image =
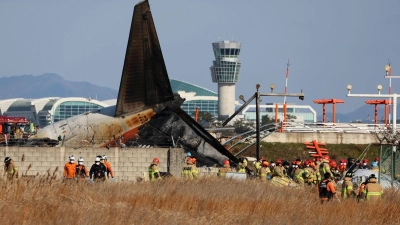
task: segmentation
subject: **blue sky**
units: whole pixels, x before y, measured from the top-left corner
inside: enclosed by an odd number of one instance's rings
[[[331,98],[343,99],[347,103],[338,105],[337,112],[347,113],[364,104],[364,99],[346,97],[346,85],[350,83],[354,86],[352,93],[376,93],[376,84],[382,84],[387,94],[389,82],[383,69],[389,57],[393,67],[393,75],[400,75],[400,1],[393,0],[377,1],[370,0],[334,1],[309,0],[275,1],[201,0],[150,0],[151,7],[170,79],[171,78],[186,81],[217,91],[217,84],[212,83],[209,68],[212,64],[213,56],[211,43],[220,39],[232,39],[243,43],[240,57],[242,64],[241,76],[237,85],[236,96],[243,94],[247,99],[254,93],[256,84],[261,83],[261,92],[269,92],[269,85],[274,82],[277,92],[283,92],[285,83],[286,60],[290,59],[290,67],[288,91],[294,93],[303,89],[306,95],[304,102],[294,98],[287,101],[299,104],[310,104],[319,112],[321,107],[312,103],[312,99]],[[28,74],[39,75],[45,73],[56,73],[71,81],[85,81],[118,90],[133,8],[138,1],[126,0],[112,1],[108,0],[64,1],[37,0],[33,1],[17,1],[1,0],[0,5],[0,77]],[[395,93],[400,91],[400,80],[393,79],[392,84]],[[265,98],[263,102],[282,102],[282,98]]]

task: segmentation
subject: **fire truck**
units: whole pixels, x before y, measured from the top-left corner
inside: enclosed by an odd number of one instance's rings
[[[46,146],[52,147],[58,145],[60,141],[47,138],[30,138],[29,136],[34,134],[36,131],[33,124],[24,117],[0,116],[0,146],[39,146],[48,147]]]
[[[29,129],[30,122],[24,117],[18,117],[0,116],[0,136],[4,136],[5,135],[9,138],[22,138],[27,135],[26,134],[25,129]]]

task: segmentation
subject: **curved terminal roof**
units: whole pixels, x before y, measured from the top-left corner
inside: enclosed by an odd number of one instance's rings
[[[11,105],[16,101],[21,99],[23,98],[15,98],[13,99],[8,99],[0,100],[0,115],[2,115],[2,113],[6,112]]]
[[[172,90],[174,93],[178,93],[184,91],[184,92],[189,93],[194,92],[195,94],[195,96],[209,96],[218,97],[218,95],[217,93],[212,91],[193,84],[182,81],[177,80],[173,79],[170,79],[171,86]]]
[[[99,105],[103,107],[108,107],[109,105],[107,104],[94,99],[89,98],[75,97],[71,97],[67,98],[62,98],[54,99],[50,99],[43,108],[42,110],[45,111],[49,111],[56,108],[58,106],[62,103],[67,102],[88,102],[93,103]]]
[[[13,111],[11,112],[22,111],[31,111],[31,101],[29,100],[24,99],[20,99],[15,101],[9,106],[9,107],[7,111]]]

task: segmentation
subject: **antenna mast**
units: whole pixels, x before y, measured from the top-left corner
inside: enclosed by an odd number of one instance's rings
[[[290,64],[289,62],[289,58],[288,60],[286,72],[286,82],[284,92],[286,95],[287,91],[288,82],[289,68]],[[284,98],[284,102],[282,103],[286,104],[286,96]]]

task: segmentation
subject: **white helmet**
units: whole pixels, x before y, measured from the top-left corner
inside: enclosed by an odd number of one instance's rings
[[[84,159],[81,157],[78,158],[78,163],[79,165],[83,165]]]
[[[96,157],[95,160],[95,162],[100,162],[100,158],[98,157]]]
[[[107,158],[107,157],[108,156],[104,155],[102,156],[105,161]]]
[[[72,161],[76,159],[75,158],[72,154],[69,158],[71,162]]]

